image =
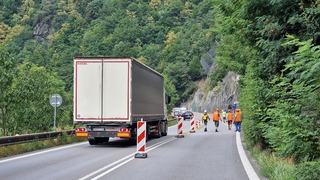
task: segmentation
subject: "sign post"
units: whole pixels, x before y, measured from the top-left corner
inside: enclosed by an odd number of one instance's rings
[[[62,103],[62,98],[59,94],[55,94],[51,96],[50,99],[50,105],[54,107],[54,129],[56,129],[56,108],[60,106]]]

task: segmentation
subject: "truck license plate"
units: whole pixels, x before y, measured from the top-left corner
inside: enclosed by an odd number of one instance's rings
[[[93,128],[93,131],[105,131],[105,129],[103,128]]]
[[[114,127],[106,127],[105,130],[108,131],[119,131],[121,129]]]

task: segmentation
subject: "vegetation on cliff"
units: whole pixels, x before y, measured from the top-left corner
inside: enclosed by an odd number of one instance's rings
[[[216,50],[215,71],[209,75],[213,87],[231,70],[241,75],[241,85],[240,102],[244,118],[244,133],[249,143],[270,151],[281,157],[292,158],[294,162],[319,162],[320,154],[320,110],[320,0],[135,0],[79,0],[75,1],[61,0],[2,0],[0,5],[0,135],[7,135],[29,132],[46,131],[52,127],[50,112],[52,108],[48,103],[50,95],[57,93],[63,95],[64,101],[58,112],[58,127],[72,126],[72,81],[73,76],[72,57],[77,56],[131,56],[157,70],[165,76],[166,89],[173,101],[169,108],[188,98],[195,90],[195,81],[205,77],[200,62],[201,57],[214,46]],[[319,167],[318,163],[300,165],[304,167]]]

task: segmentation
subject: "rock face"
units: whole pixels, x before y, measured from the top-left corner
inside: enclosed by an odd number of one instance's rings
[[[39,23],[38,23],[34,29],[34,30],[33,34],[36,40],[41,42],[45,40],[45,39],[50,33],[54,31],[54,28],[49,26],[49,24],[45,22],[41,22]]]
[[[205,109],[209,112],[213,112],[216,108],[223,109],[227,109],[229,104],[230,105],[234,105],[233,104],[238,102],[238,99],[240,90],[240,86],[239,81],[241,76],[233,72],[229,72],[222,82],[212,89],[210,91],[206,92],[204,86],[205,82],[200,82],[199,85],[198,89],[190,100],[186,102],[181,104],[182,107],[186,107],[191,110],[195,112],[203,112]]]

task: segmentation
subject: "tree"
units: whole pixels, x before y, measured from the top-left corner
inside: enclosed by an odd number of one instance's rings
[[[56,74],[49,72],[43,67],[39,67],[27,62],[25,62],[18,66],[18,71],[17,76],[13,79],[13,83],[8,94],[10,100],[7,106],[6,113],[6,117],[9,121],[8,126],[9,134],[23,133],[36,132],[49,131],[53,126],[52,115],[53,109],[49,103],[49,99],[51,95],[58,93],[63,97],[65,97],[64,87],[65,89],[65,83],[58,79]],[[64,112],[58,111],[58,117],[69,117],[69,115],[62,115],[65,113],[69,114],[71,112]]]
[[[10,86],[11,88],[12,81],[15,75],[15,68],[12,57],[11,57],[6,48],[7,47],[2,44],[0,44],[0,129],[0,137],[3,133],[3,135],[8,135],[8,120],[6,117],[7,112],[7,107],[10,103],[10,96],[8,95],[8,91],[10,91]]]
[[[269,123],[264,125],[265,129],[264,135],[277,154],[286,157],[292,157],[299,161],[306,160],[314,160],[320,157],[320,153],[313,150],[320,149],[320,141],[319,134],[320,130],[319,126],[320,90],[320,46],[314,46],[312,43],[313,39],[301,42],[292,36],[289,36],[289,41],[285,44],[286,46],[291,45],[298,47],[298,50],[294,52],[290,60],[286,65],[282,75],[276,76],[272,82],[273,90],[270,96],[273,96],[270,107],[267,112],[267,114],[270,119]]]

